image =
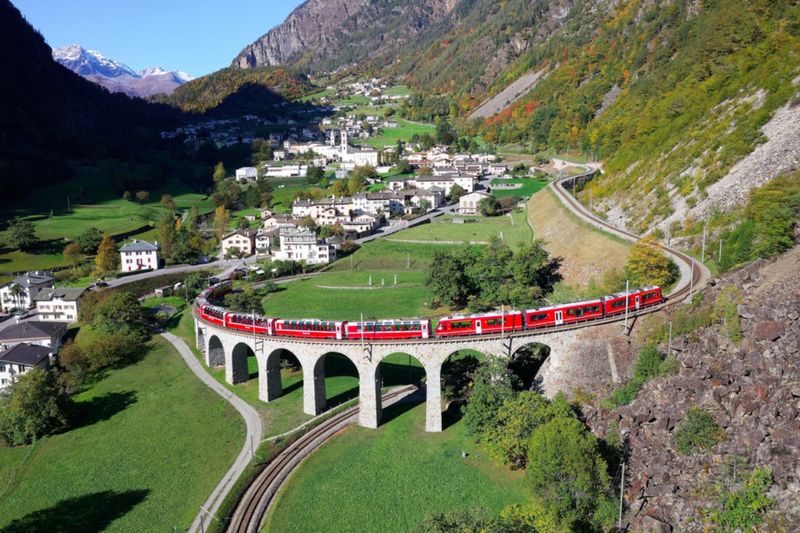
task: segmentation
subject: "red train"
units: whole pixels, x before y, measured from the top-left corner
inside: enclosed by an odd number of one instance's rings
[[[198,313],[201,319],[226,328],[250,334],[320,339],[381,340],[408,339],[509,333],[518,331],[557,326],[598,319],[630,312],[661,304],[664,300],[661,288],[656,286],[643,288],[586,301],[555,305],[522,311],[513,310],[478,314],[444,317],[439,320],[434,331],[431,326],[431,321],[426,319],[364,321],[360,322],[328,321],[316,319],[305,319],[301,320],[270,318],[252,314],[233,313],[212,304],[207,300],[230,290],[230,284],[223,288],[212,287],[201,293],[196,304]]]

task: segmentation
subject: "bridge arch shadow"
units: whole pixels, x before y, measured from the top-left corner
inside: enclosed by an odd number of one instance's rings
[[[259,376],[257,359],[254,351],[247,343],[239,342],[234,347],[230,355],[233,380],[233,384],[244,383]]]
[[[442,364],[441,373],[442,401],[443,406],[442,421],[442,428],[446,429],[460,421],[463,416],[462,410],[473,380],[474,375],[480,364],[488,358],[485,354],[475,350],[467,349],[452,352]]]
[[[426,401],[427,373],[423,363],[416,357],[406,352],[396,352],[387,355],[381,359],[375,370],[375,381],[380,384],[381,393],[385,393],[387,389],[409,385],[415,385],[419,390],[415,393],[407,396],[400,401],[384,408],[381,404],[381,400],[378,401],[379,424],[386,424]]]
[[[208,340],[208,351],[207,356],[208,366],[213,367],[225,366],[225,354],[222,342],[218,336],[212,334]]]
[[[517,378],[516,387],[522,390],[529,390],[538,392],[542,392],[541,381],[538,375],[541,368],[551,353],[551,348],[546,344],[535,341],[531,341],[516,348],[507,366]]]
[[[332,408],[358,397],[360,389],[360,375],[356,365],[347,355],[337,352],[327,352],[315,360],[314,371],[317,400],[320,407]]]
[[[260,399],[264,401],[271,401],[288,394],[302,387],[304,383],[301,364],[296,355],[288,349],[278,348],[270,352],[265,359],[263,368],[257,368],[260,381]]]

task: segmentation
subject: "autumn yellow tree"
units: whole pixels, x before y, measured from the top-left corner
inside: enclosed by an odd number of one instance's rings
[[[95,266],[93,276],[99,278],[109,273],[114,272],[118,269],[119,263],[119,255],[114,241],[111,237],[109,233],[104,233],[102,240],[99,245],[95,259]]]
[[[230,223],[230,213],[222,204],[215,209],[213,226],[217,237],[219,240],[226,232]]]
[[[638,241],[632,248],[625,266],[625,272],[632,286],[639,286],[658,285],[662,287],[667,287],[673,284],[678,278],[680,273],[676,264],[662,251],[661,246],[653,237],[649,236]]]

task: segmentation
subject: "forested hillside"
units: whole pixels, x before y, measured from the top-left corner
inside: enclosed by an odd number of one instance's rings
[[[0,203],[9,202],[22,195],[34,194],[36,186],[69,178],[72,172],[66,163],[67,159],[87,157],[104,158],[125,158],[146,148],[158,139],[157,128],[167,127],[179,119],[179,114],[170,108],[151,104],[119,94],[113,94],[59,65],[52,58],[50,48],[8,0],[0,0],[0,69],[8,77],[0,85],[0,168]]]
[[[188,112],[205,112],[222,105],[226,107],[239,106],[237,102],[230,100],[249,100],[246,112],[258,111],[260,106],[265,109],[284,100],[298,98],[312,92],[315,88],[305,77],[296,75],[283,68],[259,68],[243,70],[227,68],[193,80],[178,87],[172,94],[159,97],[158,101],[174,105]],[[246,95],[237,96],[242,90],[246,91]]]
[[[680,232],[691,207],[704,199],[710,186],[725,176],[735,163],[766,139],[761,129],[779,109],[796,96],[800,62],[800,10],[794,1],[766,0],[743,2],[732,0],[708,0],[701,2],[679,1],[628,2],[600,26],[589,44],[578,38],[563,40],[561,50],[551,47],[551,57],[540,55],[541,62],[559,62],[559,67],[526,96],[498,116],[476,127],[485,140],[498,143],[523,142],[532,150],[577,148],[605,160],[606,175],[589,187],[594,199],[607,199],[603,205],[616,220],[643,231],[680,210],[671,229],[674,234]],[[796,164],[797,153],[781,154]]]

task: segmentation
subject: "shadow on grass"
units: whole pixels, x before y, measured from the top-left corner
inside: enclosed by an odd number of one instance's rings
[[[88,426],[107,420],[137,402],[135,391],[124,391],[122,392],[112,392],[99,396],[95,397],[88,401],[77,403],[75,407],[76,411],[76,422],[70,429]]]
[[[282,395],[286,395],[302,387],[303,385],[303,381],[299,380],[287,386],[282,389]]]
[[[442,428],[445,430],[457,423],[463,418],[463,402],[458,402],[454,401],[449,404],[447,408],[443,413],[442,418]]]
[[[424,368],[415,366],[400,364],[381,362],[379,366],[380,375],[382,380],[382,386],[387,387],[411,384],[421,384],[426,376]]]
[[[381,425],[388,423],[402,415],[417,406],[425,402],[426,396],[426,392],[424,388],[420,388],[412,394],[393,404],[382,409],[381,418]]]
[[[337,406],[352,399],[357,398],[359,394],[359,390],[358,385],[346,391],[340,393],[326,400],[326,405],[330,408]]]
[[[113,491],[99,492],[62,500],[51,507],[32,512],[0,529],[1,533],[15,533],[44,532],[55,533],[79,531],[98,531],[105,530],[112,522],[125,515],[137,505],[146,499],[151,491],[146,489],[119,492]]]

